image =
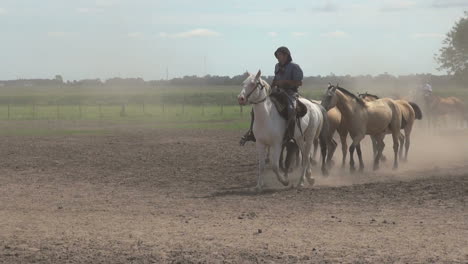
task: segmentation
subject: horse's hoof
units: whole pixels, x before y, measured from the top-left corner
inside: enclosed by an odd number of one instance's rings
[[[361,174],[364,170],[364,167],[359,167],[359,171]]]
[[[330,174],[329,173],[327,169],[322,169],[322,176],[326,177]]]
[[[386,162],[387,160],[386,156],[382,155],[380,159],[382,162]]]
[[[315,184],[315,178],[311,177],[308,179],[308,182],[311,187],[312,186]]]
[[[288,186],[289,184],[289,180],[287,178],[280,176],[278,176],[278,181],[285,186]]]
[[[256,187],[254,189],[255,192],[260,193],[263,191],[263,187],[260,185],[256,185]]]
[[[302,189],[306,187],[305,184],[305,183],[306,182],[302,181],[297,185],[297,189]]]
[[[310,160],[311,166],[317,166],[317,161],[316,161],[312,159]]]

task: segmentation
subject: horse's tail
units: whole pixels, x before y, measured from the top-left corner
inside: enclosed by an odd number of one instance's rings
[[[419,120],[421,120],[423,116],[422,113],[421,109],[420,108],[417,104],[413,102],[409,102],[409,103],[413,109],[415,113],[415,118]]]

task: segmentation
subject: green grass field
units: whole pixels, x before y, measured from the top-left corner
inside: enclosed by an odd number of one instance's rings
[[[73,88],[39,87],[2,88],[0,96],[0,120],[4,121],[25,120],[58,120],[89,121],[98,120],[114,122],[141,122],[162,127],[189,128],[210,128],[243,129],[248,128],[250,117],[250,106],[240,107],[237,103],[236,97],[240,90],[241,86],[177,87],[169,87],[138,88],[120,87],[113,88],[105,87],[77,87]],[[468,103],[468,89],[453,87],[441,89],[434,88],[434,93],[443,96],[457,96]],[[319,99],[326,88],[314,87],[302,87],[301,91],[302,95],[311,99]],[[403,94],[407,91],[403,88],[399,90],[375,91],[371,89],[364,89],[360,92],[366,91],[373,92],[382,96],[397,94]],[[49,132],[26,130],[25,134],[40,134]],[[62,134],[69,133],[67,129]]]

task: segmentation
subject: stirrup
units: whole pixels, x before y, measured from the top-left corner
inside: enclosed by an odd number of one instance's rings
[[[296,140],[293,138],[285,138],[283,141],[282,145],[285,146],[290,145],[288,144],[292,144],[298,146]]]
[[[256,139],[252,131],[250,129],[241,139],[239,142],[240,147],[241,146],[244,146],[247,141],[251,141],[256,142]]]

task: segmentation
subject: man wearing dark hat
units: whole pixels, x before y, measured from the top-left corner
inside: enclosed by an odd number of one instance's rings
[[[274,54],[278,61],[278,62],[275,66],[275,76],[271,85],[273,88],[273,92],[283,93],[288,99],[288,113],[286,141],[294,140],[294,134],[296,114],[296,101],[298,97],[298,89],[302,84],[303,74],[302,70],[298,64],[292,62],[292,57],[288,48],[284,47],[279,47]],[[244,145],[248,141],[256,141],[252,130],[254,119],[253,110],[251,114],[252,119],[249,131],[241,138],[240,145]]]

